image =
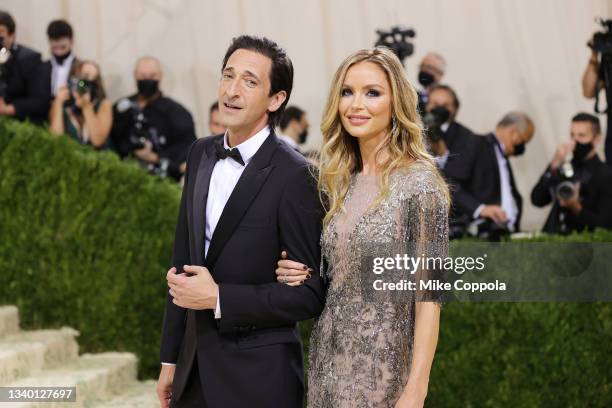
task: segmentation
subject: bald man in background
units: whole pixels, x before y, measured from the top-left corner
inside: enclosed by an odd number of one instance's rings
[[[160,86],[163,76],[161,65],[156,58],[147,56],[139,59],[135,65],[134,78],[136,83],[137,93],[119,100],[113,107],[113,127],[111,133],[111,139],[115,149],[122,158],[133,157],[140,161],[141,165],[153,174],[163,177],[170,177],[179,181],[184,172],[187,152],[191,144],[196,138],[193,118],[189,111],[177,102],[162,94]]]
[[[418,91],[419,101],[419,110],[421,113],[425,112],[425,108],[428,102],[430,90],[442,81],[446,70],[446,61],[442,55],[434,52],[429,52],[423,58],[419,66],[418,81],[422,88],[422,89]]]

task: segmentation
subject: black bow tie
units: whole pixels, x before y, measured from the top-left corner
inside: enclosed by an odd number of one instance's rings
[[[238,149],[226,149],[219,144],[215,144],[216,150],[216,155],[219,160],[222,160],[227,158],[231,158],[243,166],[245,165],[241,155]]]

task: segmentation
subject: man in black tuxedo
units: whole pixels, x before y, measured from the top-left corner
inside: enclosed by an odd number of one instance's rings
[[[479,219],[506,229],[511,232],[520,231],[520,221],[522,210],[522,198],[516,186],[509,157],[524,154],[525,146],[532,138],[534,134],[534,123],[524,112],[512,112],[505,115],[498,124],[495,131],[485,136],[478,136],[478,141],[475,153],[472,160],[463,164],[465,171],[450,179],[454,210],[459,214],[465,216],[471,221]]]
[[[167,274],[169,286],[161,343],[161,370],[157,388],[162,406],[181,407],[301,407],[303,402],[303,380],[302,351],[297,322],[319,315],[324,305],[324,284],[316,270],[297,288],[275,281],[276,263],[282,251],[307,265],[320,265],[319,240],[323,213],[312,174],[304,158],[277,138],[273,132],[292,90],[293,69],[290,59],[278,45],[265,38],[242,36],[234,39],[224,58],[219,89],[219,104],[222,122],[229,128],[225,134],[197,140],[192,146],[188,155],[186,178],[177,225],[172,267]]]
[[[600,160],[595,149],[602,141],[601,130],[599,120],[596,116],[586,113],[578,113],[572,120],[570,133],[571,139],[559,145],[552,160],[533,189],[531,195],[531,202],[539,208],[553,203],[551,210],[543,228],[543,232],[564,234],[587,229],[603,228],[612,229],[612,169]],[[573,186],[571,195],[564,196],[562,191],[558,192],[561,182],[570,182]]]
[[[441,132],[439,140],[431,145],[432,150],[439,166],[448,177],[463,177],[466,170],[463,164],[474,161],[475,147],[477,142],[475,134],[469,129],[460,123],[455,121],[460,107],[460,102],[456,93],[449,85],[437,84],[430,87],[428,102],[426,106],[426,111],[435,113],[436,117],[441,118],[443,122],[440,127]],[[449,163],[449,158],[453,158],[452,163]]]
[[[19,120],[29,120],[39,125],[48,120],[48,114],[51,96],[49,78],[50,73],[46,71],[41,59],[41,54],[16,42],[16,27],[15,22],[10,14],[0,10],[0,116],[14,117]]]

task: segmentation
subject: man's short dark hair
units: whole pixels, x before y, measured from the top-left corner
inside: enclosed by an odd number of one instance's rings
[[[50,22],[47,28],[47,35],[49,39],[56,40],[63,38],[67,38],[72,39],[73,37],[73,30],[71,26],[67,21],[60,19],[54,20]]]
[[[8,33],[12,35],[15,31],[16,26],[13,17],[7,12],[3,10],[0,10],[0,26],[4,26],[8,29]]]
[[[270,73],[270,78],[271,88],[269,94],[271,96],[281,91],[285,91],[287,95],[285,100],[276,112],[269,112],[268,124],[272,128],[276,127],[279,123],[284,110],[289,100],[292,89],[293,79],[293,65],[285,50],[273,41],[264,37],[258,37],[246,35],[242,35],[233,39],[223,59],[222,71],[225,69],[227,62],[232,54],[239,49],[243,49],[253,51],[263,55],[271,59],[272,63],[272,67]]]
[[[601,127],[599,119],[597,116],[587,113],[581,112],[576,115],[572,118],[572,122],[587,122],[591,123],[593,132],[595,135],[600,134],[601,130]]]
[[[209,111],[209,115],[211,115],[214,111],[219,110],[218,101],[216,101],[210,106]]]
[[[434,84],[429,91],[429,95],[431,95],[434,91],[438,90],[442,90],[448,92],[451,96],[456,110],[458,110],[460,106],[460,101],[454,89],[447,85],[443,84]]]
[[[291,121],[294,120],[300,121],[302,118],[305,112],[301,109],[295,106],[288,106],[284,111],[281,117],[279,127],[280,125],[280,129],[284,131],[288,126]]]

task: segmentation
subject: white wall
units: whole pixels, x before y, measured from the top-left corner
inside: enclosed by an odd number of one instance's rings
[[[74,26],[77,54],[82,58],[93,59],[101,64],[108,93],[113,100],[134,91],[132,72],[135,59],[144,54],[156,55],[162,62],[165,70],[163,89],[190,109],[195,117],[199,137],[206,134],[208,107],[215,98],[222,56],[232,37],[244,33],[267,35],[287,49],[294,63],[296,73],[291,101],[307,110],[312,124],[309,145],[316,148],[320,141],[318,126],[331,76],[340,61],[353,50],[372,46],[376,39],[375,30],[397,24],[410,25],[417,31],[415,55],[407,60],[406,66],[411,78],[416,79],[416,65],[426,51],[435,50],[446,56],[448,63],[446,82],[456,88],[462,102],[458,120],[479,133],[491,130],[501,115],[510,110],[521,109],[532,115],[536,124],[536,135],[524,156],[513,160],[516,178],[526,203],[523,228],[539,229],[549,209],[537,210],[529,204],[529,192],[552,155],[556,144],[567,137],[570,117],[579,110],[591,111],[593,103],[581,97],[580,79],[590,54],[585,43],[597,28],[594,16],[612,17],[612,0],[318,0],[48,0],[0,0],[0,7],[10,12],[16,20],[18,41],[42,51],[48,56],[45,27],[53,18],[66,18]]]

